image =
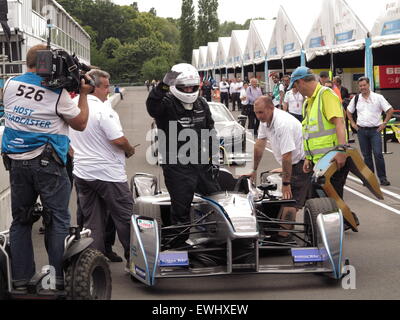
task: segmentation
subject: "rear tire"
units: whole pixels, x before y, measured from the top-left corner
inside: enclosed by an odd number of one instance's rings
[[[338,210],[337,204],[334,199],[328,198],[318,198],[316,199],[312,199],[307,201],[304,208],[305,237],[311,244],[311,247],[317,247],[319,242],[321,241],[320,236],[317,225],[317,218],[319,214],[328,214]]]
[[[112,288],[111,285],[111,273],[106,259],[103,254],[96,250],[92,249],[86,249],[69,265],[66,271],[65,282],[65,286],[68,298],[74,300],[110,300]]]

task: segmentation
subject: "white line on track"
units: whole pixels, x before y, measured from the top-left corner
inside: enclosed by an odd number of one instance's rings
[[[392,207],[373,199],[351,188],[347,186],[345,186],[345,190],[361,198],[370,202],[387,210],[397,214],[400,215],[400,210],[398,210]],[[385,189],[381,188],[382,192],[395,198],[400,200],[400,195]],[[357,178],[350,175],[349,176],[350,179],[356,182],[362,183],[360,179]],[[253,144],[255,144],[254,140],[248,139],[247,140],[247,141]],[[266,148],[267,151],[272,153],[272,150]]]
[[[351,193],[372,203],[383,208],[399,215],[400,215],[400,210],[394,209],[394,208],[387,205],[371,198],[353,189],[346,186],[345,185],[345,190],[346,190]]]

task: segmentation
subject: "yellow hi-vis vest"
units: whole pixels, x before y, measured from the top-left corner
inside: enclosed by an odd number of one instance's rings
[[[303,108],[303,115],[304,119],[302,123],[303,129],[303,133],[304,149],[306,154],[306,158],[314,163],[316,163],[328,152],[338,145],[338,140],[336,132],[336,126],[330,122],[326,118],[322,110],[322,94],[327,90],[332,90],[326,87],[322,87],[316,97],[311,108],[307,108],[308,101],[305,101]]]

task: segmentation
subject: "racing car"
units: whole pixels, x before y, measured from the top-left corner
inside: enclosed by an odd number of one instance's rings
[[[287,274],[310,273],[326,275],[335,280],[340,280],[344,275],[344,266],[349,264],[349,260],[345,258],[343,250],[344,234],[344,220],[356,230],[357,225],[349,208],[333,189],[330,179],[337,170],[336,163],[331,161],[338,151],[331,151],[324,156],[315,167],[312,179],[314,198],[307,201],[304,208],[302,221],[286,221],[277,218],[281,207],[293,204],[293,200],[283,200],[280,192],[281,178],[278,174],[266,172],[261,174],[261,184],[255,188],[246,177],[235,178],[227,169],[220,169],[219,181],[222,191],[210,196],[195,195],[191,209],[191,223],[186,225],[171,225],[169,217],[171,203],[169,194],[161,189],[156,176],[140,173],[131,178],[131,187],[135,200],[136,212],[131,219],[131,248],[129,264],[129,271],[132,280],[141,282],[149,286],[155,286],[157,279],[164,278],[197,277],[244,273],[263,274]],[[348,148],[350,169],[378,199],[384,199],[376,178],[362,160],[357,150]],[[274,240],[273,235],[282,230],[292,233],[296,241],[292,243],[281,243]],[[283,251],[290,252],[285,264],[276,264],[273,260],[273,251]],[[190,235],[184,247],[176,248],[170,246],[174,239],[183,234]],[[288,225],[294,226],[293,230],[288,230]]]
[[[261,184],[254,187],[247,177],[235,178],[227,169],[221,169],[218,180],[222,191],[210,196],[195,195],[191,209],[191,223],[186,225],[171,225],[169,217],[171,203],[169,193],[160,188],[159,182],[156,176],[142,173],[136,174],[131,181],[131,187],[135,200],[136,212],[131,219],[131,246],[129,270],[132,280],[138,280],[149,286],[154,286],[159,278],[195,277],[243,273],[268,274],[285,274],[306,273],[323,274],[337,280],[343,277],[344,264],[349,264],[343,253],[344,231],[344,218],[341,210],[338,206],[339,199],[327,198],[328,194],[336,195],[331,191],[330,177],[336,169],[331,160],[336,153],[331,151],[316,165],[313,177],[313,187],[315,198],[308,200],[303,211],[303,220],[294,222],[279,219],[278,214],[282,207],[293,204],[293,200],[283,200],[279,191],[281,180],[279,174],[266,172],[261,174]],[[292,244],[277,242],[273,235],[283,230],[292,233],[295,240]],[[356,170],[367,186],[374,186],[373,176],[364,177],[360,172],[365,174],[364,167],[358,161],[354,161]],[[283,250],[289,253],[285,264],[275,264],[271,252]],[[184,234],[189,236],[185,246],[177,248],[170,245],[175,238]],[[355,222],[351,220],[351,211],[347,222],[357,227]],[[290,231],[286,226],[295,226]]]

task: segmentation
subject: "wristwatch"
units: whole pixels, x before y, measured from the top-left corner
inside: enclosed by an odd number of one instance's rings
[[[291,186],[291,183],[289,182],[283,182],[283,184],[282,182],[283,186]]]
[[[334,149],[337,151],[346,152],[348,148],[348,146],[346,145],[339,145]]]

